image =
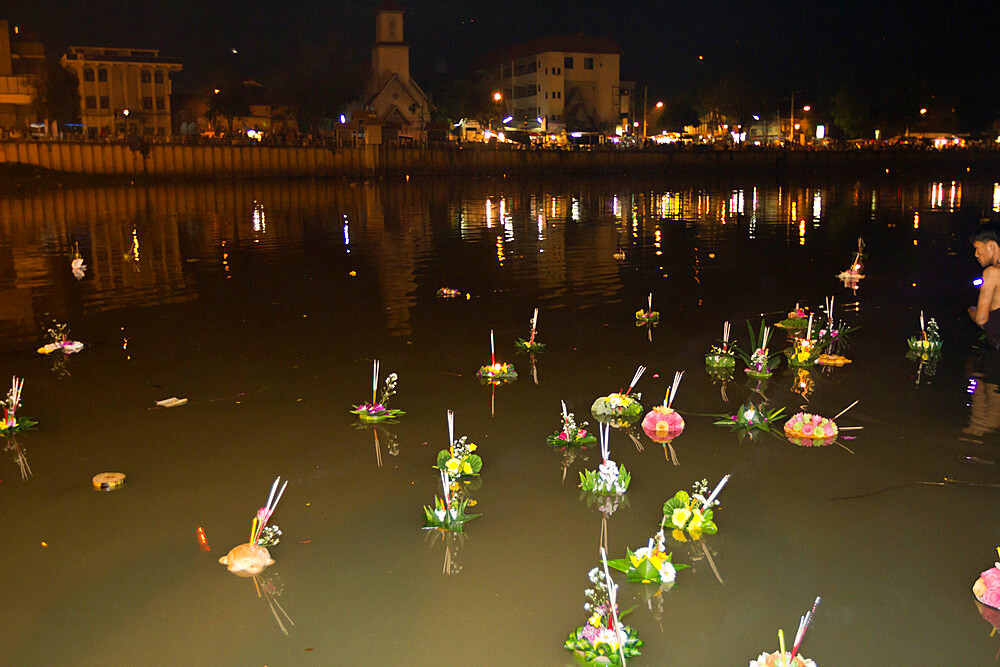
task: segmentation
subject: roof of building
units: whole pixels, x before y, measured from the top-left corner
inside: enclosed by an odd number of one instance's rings
[[[378,11],[381,12],[385,11],[394,12],[406,12],[406,7],[402,4],[393,0],[383,0],[379,5]]]
[[[62,59],[69,60],[100,62],[121,62],[144,63],[181,66],[183,62],[178,59],[159,56],[159,49],[128,48],[91,47],[69,46]]]
[[[579,34],[577,35],[554,35],[544,36],[531,41],[497,50],[484,57],[479,63],[481,67],[487,66],[548,52],[597,53],[620,54],[622,49],[615,41],[609,38]]]

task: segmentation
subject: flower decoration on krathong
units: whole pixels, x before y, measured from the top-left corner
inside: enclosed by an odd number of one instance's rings
[[[746,365],[746,374],[756,377],[770,377],[780,363],[780,357],[776,354],[769,354],[768,345],[770,341],[771,329],[762,322],[759,333],[754,332],[748,321],[747,326],[751,344],[752,354],[740,349],[736,350],[738,355]]]
[[[683,376],[683,370],[675,373],[674,381],[664,400],[662,405],[654,406],[645,416],[642,423],[643,430],[654,442],[665,443],[672,440],[683,432],[685,425],[684,419],[671,407],[681,380]]]
[[[223,557],[219,559],[219,563],[227,566],[228,571],[245,578],[255,576],[274,563],[267,548],[278,543],[281,532],[277,526],[267,526],[287,485],[287,480],[278,492],[278,486],[280,480],[279,476],[273,483],[265,506],[259,508],[252,520],[249,542],[234,547]]]
[[[454,437],[454,414],[453,410],[447,410],[450,448],[439,451],[437,458],[437,463],[435,467],[448,477],[449,481],[456,482],[463,478],[479,475],[483,464],[481,457],[474,453],[477,449],[477,445],[470,441],[466,435],[457,440]]]
[[[560,448],[583,448],[597,441],[596,437],[584,428],[589,425],[586,421],[578,425],[575,421],[575,417],[573,413],[567,411],[565,401],[562,401],[562,429],[546,437],[546,441],[550,446]]]
[[[648,296],[648,306],[646,310],[640,309],[635,312],[636,326],[641,326],[649,324],[654,324],[658,323],[660,316],[660,312],[652,310],[652,293],[650,292]]]
[[[84,279],[87,268],[79,249],[79,243],[74,243],[74,253],[71,259],[71,271],[74,277],[78,280]]]
[[[974,584],[972,589],[976,599],[983,604],[996,609],[1000,609],[1000,562],[995,562],[994,566],[982,572]],[[1000,547],[997,547],[998,554],[1000,554]]]
[[[723,336],[718,345],[712,345],[709,351],[705,356],[705,365],[711,368],[731,368],[735,366],[735,358],[736,350],[735,341],[730,345],[730,339],[731,327],[730,322],[726,321],[723,326]]]
[[[507,363],[500,363],[495,360],[495,355],[494,334],[492,329],[490,332],[491,354],[491,364],[488,366],[483,366],[478,370],[477,374],[482,384],[506,384],[515,381],[518,376],[513,364]]]
[[[843,282],[845,287],[852,289],[856,289],[860,281],[865,278],[864,272],[863,261],[865,256],[863,253],[864,244],[862,238],[858,238],[858,249],[852,260],[851,265],[844,271],[838,274],[837,278]]]
[[[672,559],[672,554],[666,552],[665,547],[666,540],[662,529],[650,539],[647,546],[639,548],[634,552],[626,547],[626,558],[610,560],[607,565],[626,574],[626,579],[630,582],[659,584],[665,587],[672,586],[676,578],[676,572],[690,566],[682,564],[673,564]]]
[[[37,422],[27,417],[18,417],[16,413],[21,406],[21,397],[24,381],[13,375],[11,387],[8,391],[5,399],[0,404],[3,410],[3,418],[0,422],[0,435],[6,436],[25,431],[35,426]]]
[[[776,326],[784,329],[795,330],[806,328],[809,314],[806,310],[802,308],[797,302],[795,307],[792,311],[788,312],[786,318],[776,323]]]
[[[921,335],[908,338],[909,350],[929,354],[941,351],[943,341],[940,335],[938,324],[934,318],[930,318],[925,324],[924,314],[921,310],[920,317]]]
[[[361,422],[377,422],[395,418],[406,413],[401,410],[388,408],[388,401],[395,394],[398,380],[396,373],[390,373],[385,379],[381,394],[376,401],[378,386],[380,362],[374,359],[373,364],[372,389],[372,402],[354,406],[350,413],[358,415]]]
[[[715,425],[726,426],[732,431],[738,432],[740,442],[748,433],[752,438],[755,432],[764,432],[774,434],[777,427],[777,422],[785,411],[784,407],[771,410],[766,410],[749,400],[739,408],[735,414],[722,418],[714,422]]]
[[[610,459],[609,443],[610,425],[602,423],[599,427],[602,462],[596,471],[586,470],[580,473],[580,487],[583,491],[599,495],[622,495],[626,493],[630,483],[630,475],[624,467],[619,465]]]
[[[639,650],[643,644],[634,628],[622,624],[621,620],[628,612],[619,613],[617,603],[618,587],[610,577],[605,550],[601,547],[602,567],[595,567],[587,574],[591,585],[584,591],[587,599],[583,609],[590,615],[586,623],[570,632],[563,646],[587,664],[601,664],[624,665],[627,660],[641,654]]]
[[[800,622],[790,652],[786,651],[784,634],[782,629],[778,629],[779,650],[773,653],[763,652],[754,660],[750,660],[749,667],[816,667],[816,663],[812,660],[803,657],[798,653],[806,632],[810,626],[818,606],[821,601],[821,597],[817,597],[810,611],[800,617]]]
[[[638,381],[646,370],[646,366],[639,366],[629,387],[623,392],[613,393],[595,400],[591,408],[592,416],[602,423],[608,423],[617,428],[621,428],[639,421],[643,415],[643,408],[640,402],[642,393],[632,391]]]
[[[676,541],[699,540],[704,535],[713,535],[717,533],[717,527],[714,521],[713,507],[719,507],[717,497],[730,478],[727,473],[708,497],[704,496],[708,487],[705,479],[693,484],[693,494],[688,494],[685,490],[680,490],[664,504],[661,528],[671,530],[671,535]]]
[[[538,322],[538,308],[535,308],[533,317],[529,320],[530,328],[529,340],[518,338],[515,342],[515,348],[517,352],[533,354],[543,352],[545,347],[544,343],[536,341],[537,328]]]
[[[451,488],[452,483],[448,474],[441,470],[440,474],[443,493],[440,498],[435,495],[433,507],[424,506],[425,523],[422,529],[435,529],[450,532],[463,533],[465,523],[481,516],[481,514],[472,514],[465,512],[471,501],[467,499],[459,500],[453,496]]]
[[[458,298],[462,296],[461,290],[446,287],[442,287],[436,291],[436,296],[439,298]]]
[[[795,414],[784,423],[784,434],[791,439],[821,441],[831,438],[835,439],[839,433],[839,429],[836,423],[832,420],[819,415],[805,412],[800,412]]]
[[[49,342],[38,349],[37,353],[47,355],[57,351],[62,353],[68,355],[78,352],[84,348],[84,343],[75,341],[69,339],[69,329],[68,325],[56,322],[53,322],[50,326],[46,328],[46,332]]]

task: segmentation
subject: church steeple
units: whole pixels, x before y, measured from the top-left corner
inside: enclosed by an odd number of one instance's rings
[[[376,82],[382,82],[395,74],[405,83],[409,83],[409,47],[404,43],[403,20],[405,10],[399,3],[386,0],[380,4],[376,18],[376,40],[372,55],[372,63],[373,77]]]

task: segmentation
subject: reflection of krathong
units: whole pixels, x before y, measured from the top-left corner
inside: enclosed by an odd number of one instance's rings
[[[489,383],[494,384],[504,384],[515,381],[518,376],[513,364],[496,362],[495,355],[494,334],[492,329],[490,332],[491,354],[491,364],[488,366],[483,366],[478,370],[477,375],[483,384]]]
[[[754,351],[750,354],[740,349],[737,353],[746,365],[745,373],[755,377],[770,377],[780,363],[779,355],[770,355],[768,347],[772,330],[761,321],[759,334],[755,333],[748,321],[747,325],[751,343],[751,347]]]
[[[622,495],[626,493],[630,482],[630,475],[623,466],[618,466],[614,461],[610,459],[609,442],[610,425],[602,423],[599,427],[602,462],[599,466],[597,471],[587,470],[580,473],[580,487],[583,491],[600,495]]]
[[[609,423],[617,428],[624,427],[637,421],[643,416],[643,408],[640,402],[642,395],[638,392],[633,395],[629,395],[646,369],[645,366],[639,366],[627,390],[596,399],[592,405],[591,410],[594,418],[603,423]]]
[[[373,360],[372,390],[372,403],[353,406],[352,414],[357,414],[362,422],[379,422],[406,414],[401,410],[388,408],[387,404],[390,397],[396,393],[397,377],[396,373],[390,373],[385,379],[381,395],[376,402],[380,364],[379,360]]]
[[[4,450],[12,452],[13,460],[18,466],[22,481],[26,481],[33,473],[27,460],[25,451],[13,435],[5,441]]]
[[[705,479],[693,484],[693,493],[689,494],[683,490],[677,491],[674,496],[666,501],[663,507],[663,517],[660,528],[670,528],[673,539],[682,542],[701,539],[703,535],[713,535],[717,533],[717,527],[713,519],[713,507],[720,506],[717,497],[731,477],[727,474],[720,481],[710,495],[705,496],[708,487]]]
[[[609,567],[626,573],[626,578],[629,582],[652,583],[667,587],[672,586],[675,581],[677,571],[690,566],[682,564],[673,564],[672,559],[672,554],[666,552],[665,547],[666,540],[662,529],[649,539],[647,547],[641,547],[634,552],[626,547],[626,558],[607,561]]]
[[[54,322],[45,330],[50,342],[37,349],[37,353],[47,355],[58,351],[65,355],[69,355],[78,352],[84,348],[84,343],[68,339],[69,331],[69,327],[65,324]]]
[[[12,376],[12,383],[11,388],[8,392],[4,401],[0,401],[0,405],[3,409],[3,419],[0,423],[0,435],[7,436],[28,430],[38,423],[27,417],[17,418],[16,413],[21,406],[21,396],[24,380],[18,380],[17,376]]]
[[[253,577],[275,562],[266,547],[276,545],[281,533],[277,526],[266,526],[287,486],[287,480],[275,496],[280,477],[277,477],[272,485],[267,502],[254,516],[251,526],[250,541],[232,548],[225,556],[219,559],[219,563],[227,566],[229,571],[241,577]]]
[[[736,351],[735,340],[733,346],[730,345],[730,339],[731,327],[730,322],[726,321],[723,326],[723,336],[720,342],[722,344],[711,346],[709,353],[705,357],[706,366],[714,368],[731,368],[735,366],[735,355]]]
[[[786,651],[783,629],[778,629],[779,651],[772,653],[763,652],[754,660],[750,661],[749,667],[816,667],[816,663],[812,660],[803,657],[797,653],[813,618],[817,607],[822,598],[817,597],[810,611],[800,617],[800,621],[791,652]]]
[[[640,308],[635,314],[636,322],[636,326],[642,326],[648,324],[653,324],[658,323],[660,316],[659,312],[652,309],[652,293],[650,292],[648,296],[648,308],[644,310]]]
[[[768,410],[756,405],[748,399],[733,415],[715,421],[714,425],[727,426],[732,431],[738,432],[740,442],[748,434],[753,438],[755,432],[775,433],[776,421],[784,414],[785,407]]]
[[[591,586],[585,592],[588,598],[584,608],[590,615],[586,624],[577,628],[570,632],[564,646],[587,664],[625,665],[627,660],[641,654],[639,650],[643,643],[639,638],[636,629],[621,624],[621,619],[627,612],[619,614],[617,602],[618,587],[610,577],[605,550],[602,546],[601,553],[603,568],[594,567],[588,574]]]
[[[546,440],[550,446],[560,448],[583,448],[596,442],[596,437],[583,428],[588,425],[587,421],[577,426],[575,421],[574,414],[567,411],[565,401],[561,401],[563,426],[560,430],[548,436]]]
[[[454,434],[454,413],[451,409],[447,412],[449,436],[449,448],[440,451],[437,456],[437,463],[435,467],[448,477],[450,482],[455,482],[463,478],[479,475],[483,464],[481,457],[474,453],[478,447],[465,436],[455,441]]]
[[[538,308],[535,308],[533,316],[530,321],[530,332],[529,339],[525,340],[520,338],[515,341],[515,348],[518,352],[537,353],[544,351],[545,344],[536,341],[536,337],[538,320]]]
[[[935,319],[931,318],[925,323],[923,310],[920,314],[920,320],[921,332],[920,336],[915,336],[908,338],[908,345],[910,350],[922,353],[932,353],[939,352],[942,347],[943,341],[940,335],[938,325]]]

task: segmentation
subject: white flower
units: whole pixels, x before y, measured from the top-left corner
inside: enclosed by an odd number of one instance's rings
[[[643,547],[635,550],[634,554],[637,560],[641,561],[643,558],[647,558],[651,555],[652,551],[649,547]]]
[[[676,570],[672,563],[668,561],[663,561],[659,570],[660,579],[662,583],[671,583],[675,581],[676,575]]]
[[[619,635],[616,631],[606,628],[602,628],[599,632],[594,644],[601,643],[605,643],[614,649],[617,649],[619,645]]]

